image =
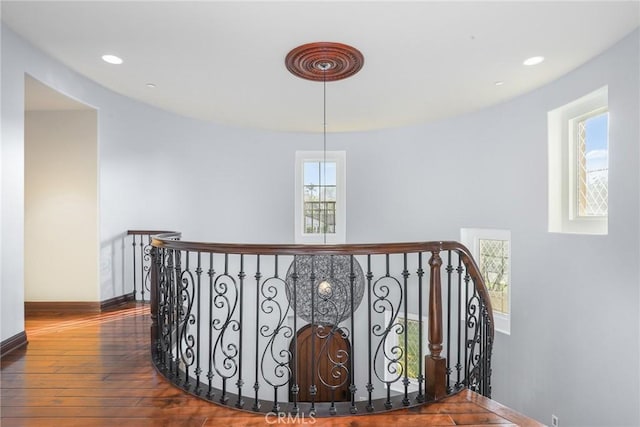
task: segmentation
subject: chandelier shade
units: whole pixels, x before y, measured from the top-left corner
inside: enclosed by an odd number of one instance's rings
[[[286,277],[286,295],[297,316],[312,324],[323,325],[337,325],[351,316],[351,287],[353,278],[353,311],[355,311],[362,301],[364,293],[364,275],[361,267],[356,258],[345,255],[301,255],[296,257],[289,267]],[[294,286],[296,290],[296,297],[294,303]]]

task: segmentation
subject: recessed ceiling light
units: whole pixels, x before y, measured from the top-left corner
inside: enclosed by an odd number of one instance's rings
[[[118,65],[123,63],[123,60],[119,57],[114,55],[108,54],[102,56],[102,59],[106,62],[110,64],[113,64]]]
[[[151,83],[146,83],[146,87],[151,88],[155,88],[156,86],[155,84]]]
[[[539,64],[543,62],[544,61],[544,57],[540,56],[535,56],[527,59],[523,62],[523,65],[530,66]]]
[[[495,86],[500,86],[504,84],[504,81],[496,81],[494,82]]]

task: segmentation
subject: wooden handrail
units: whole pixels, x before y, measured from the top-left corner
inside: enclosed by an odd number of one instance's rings
[[[360,255],[429,252],[452,250],[460,253],[468,273],[475,283],[484,285],[477,288],[488,307],[492,322],[493,319],[489,295],[478,267],[467,247],[458,241],[443,241],[409,242],[396,243],[311,245],[303,244],[250,244],[228,243],[216,243],[175,240],[181,238],[181,232],[143,231],[128,231],[129,234],[152,234],[152,246],[160,248],[215,253],[265,255]]]
[[[154,235],[163,234],[174,233],[176,232],[164,230],[128,230],[126,235]]]
[[[356,255],[379,254],[410,253],[450,250],[456,250],[465,254],[471,259],[471,255],[466,247],[459,242],[449,241],[414,242],[392,243],[358,244],[331,244],[327,245],[321,244],[316,245],[300,244],[251,244],[229,243],[215,243],[175,240],[181,237],[178,232],[167,232],[169,233],[152,235],[152,245],[161,248],[177,250],[186,250],[211,253],[246,254],[259,255]]]

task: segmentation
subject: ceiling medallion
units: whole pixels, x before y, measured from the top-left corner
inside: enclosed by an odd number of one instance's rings
[[[301,78],[316,81],[334,81],[347,78],[357,73],[362,67],[364,63],[364,58],[361,52],[357,49],[351,46],[339,43],[331,42],[315,42],[302,45],[295,48],[288,53],[285,60],[286,67],[293,74]]]

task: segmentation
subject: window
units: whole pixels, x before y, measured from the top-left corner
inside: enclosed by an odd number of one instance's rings
[[[345,243],[346,200],[345,187],[345,151],[317,152],[296,152],[295,243]]]
[[[480,238],[478,241],[479,254],[478,259],[480,271],[490,294],[493,310],[500,313],[508,315],[510,310],[509,303],[509,291],[508,287],[509,279],[508,269],[509,257],[509,240],[485,239]]]
[[[304,221],[303,228],[303,232],[309,234],[335,234],[336,187],[336,161],[327,161],[305,160],[303,163],[303,215]]]
[[[511,239],[509,230],[479,229],[462,228],[461,233],[461,241],[471,252],[478,266],[488,291],[493,311],[495,329],[506,334],[510,334],[511,298]]]
[[[549,231],[554,232],[594,234],[608,234],[608,162],[609,152],[608,129],[609,124],[608,103],[608,91],[605,87],[548,113],[549,135]]]
[[[587,116],[576,121],[577,147],[576,146],[577,182],[578,207],[577,212],[578,217],[588,217],[607,216],[608,212],[608,139],[607,135],[608,123],[608,113],[602,110],[593,112]]]
[[[416,382],[419,374],[419,364],[421,366],[423,357],[422,358],[419,352],[419,345],[420,339],[419,330],[420,322],[416,319],[406,319],[406,328],[402,333],[398,335],[398,345],[402,352],[407,355],[407,367],[404,366],[404,359],[401,359],[400,364],[403,368],[403,372],[406,370],[408,378]],[[399,316],[397,321],[401,324],[404,324],[405,320],[404,318]],[[405,333],[407,342],[405,349]]]

